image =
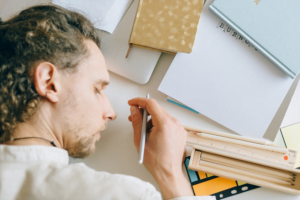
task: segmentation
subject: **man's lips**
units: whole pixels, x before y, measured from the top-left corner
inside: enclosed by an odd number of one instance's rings
[[[106,129],[107,125],[106,123],[105,126],[105,127],[99,131],[96,135],[97,136],[97,140],[98,142],[101,137],[101,132],[102,132]]]

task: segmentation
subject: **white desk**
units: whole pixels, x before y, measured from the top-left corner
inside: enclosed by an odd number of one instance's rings
[[[167,102],[165,95],[156,90],[158,87],[174,57],[173,55],[166,54],[162,54],[157,66],[149,82],[145,85],[140,85],[112,73],[110,73],[111,83],[107,89],[106,92],[118,116],[116,120],[109,123],[107,130],[102,133],[101,139],[97,144],[96,152],[90,157],[84,160],[77,160],[71,159],[70,163],[83,162],[90,167],[99,171],[106,171],[112,173],[116,173],[130,175],[134,176],[151,183],[159,190],[158,186],[148,171],[143,166],[138,164],[138,154],[133,143],[133,131],[130,123],[127,118],[130,114],[129,107],[127,103],[128,100],[135,97],[143,97],[149,92],[151,97],[157,100],[159,104],[163,106],[167,111],[181,121],[182,124],[209,129],[231,132],[233,132],[202,115],[199,115]],[[300,200],[300,197],[286,194],[263,188],[259,188],[251,191],[228,198],[228,200],[235,200],[239,199],[248,200],[263,200],[268,199],[283,200]],[[44,3],[52,2],[49,0],[7,0],[15,2],[11,5],[17,5],[17,7],[21,9],[27,6],[43,2]],[[2,4],[0,4],[0,11],[2,10],[3,0],[0,0]],[[15,8],[12,10],[16,11],[19,9]]]
[[[174,116],[181,121],[182,124],[229,132],[233,132],[228,129],[207,118],[203,115],[199,115],[167,102],[166,100],[166,96],[157,90],[159,84],[172,61],[174,56],[167,54],[162,54],[157,66],[149,82],[145,85],[139,85],[110,72],[111,82],[106,92],[112,104],[118,115],[117,119],[114,121],[109,123],[107,130],[102,135],[101,139],[97,144],[97,148],[95,154],[82,161],[89,166],[97,170],[130,175],[134,176],[151,183],[159,189],[156,183],[147,170],[142,166],[138,164],[138,155],[133,143],[133,133],[131,125],[127,118],[130,114],[129,108],[127,101],[132,98],[139,96],[144,96],[148,91],[152,98],[156,99],[160,105],[161,105]],[[260,188],[228,198],[228,200],[246,199],[253,200],[278,199],[295,200],[300,198],[300,197],[295,196],[278,192],[264,188]],[[277,138],[277,143],[280,143],[280,138]],[[78,162],[72,159],[71,162]]]

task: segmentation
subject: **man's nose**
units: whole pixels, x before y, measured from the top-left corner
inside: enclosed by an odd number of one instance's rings
[[[111,121],[115,120],[117,117],[117,115],[115,111],[111,105],[110,104],[111,109],[110,114],[108,116],[108,120]]]
[[[105,110],[103,114],[104,114],[103,118],[107,121],[112,121],[116,119],[117,117],[117,115],[110,102],[108,98],[106,96],[105,108],[104,108]]]

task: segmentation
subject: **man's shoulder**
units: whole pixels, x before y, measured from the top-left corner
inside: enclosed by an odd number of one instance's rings
[[[77,163],[75,164],[71,164],[61,168],[60,169],[62,173],[66,173],[63,171],[72,171],[72,173],[75,173],[79,175],[77,178],[89,179],[96,179],[96,181],[104,179],[112,179],[116,181],[123,182],[129,182],[132,184],[138,184],[144,186],[149,186],[153,188],[154,188],[154,186],[147,182],[143,181],[140,179],[132,176],[120,174],[113,174],[103,171],[97,171],[89,167],[83,163]]]
[[[118,198],[122,197],[122,199],[136,199],[134,198],[143,199],[161,199],[161,195],[155,188],[152,184],[149,183],[132,176],[117,174],[111,174],[107,172],[101,171],[97,171],[87,166],[83,163],[77,163],[64,166],[50,165],[48,169],[49,171],[49,175],[47,179],[51,182],[49,185],[56,185],[57,189],[65,187],[65,185],[68,185],[68,188],[74,188],[67,191],[78,193],[78,195],[90,195],[95,196],[98,194],[106,198],[101,198],[103,199]]]

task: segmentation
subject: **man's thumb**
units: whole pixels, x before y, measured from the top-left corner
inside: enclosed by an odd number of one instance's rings
[[[131,114],[131,118],[134,134],[134,143],[137,149],[139,149],[140,141],[142,126],[143,119],[142,118],[142,111],[136,106],[131,106],[130,109]]]

